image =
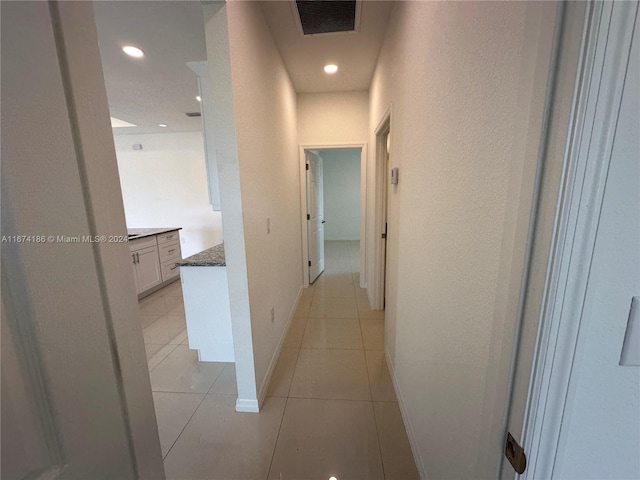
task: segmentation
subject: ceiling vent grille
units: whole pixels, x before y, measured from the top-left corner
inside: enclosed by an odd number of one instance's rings
[[[333,0],[328,1],[314,0],[298,0],[295,2],[302,29],[304,35],[309,35],[342,32],[347,32],[356,30],[356,0],[351,1]]]

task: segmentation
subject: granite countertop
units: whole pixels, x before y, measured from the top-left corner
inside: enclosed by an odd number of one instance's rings
[[[224,244],[219,244],[184,259],[175,264],[182,267],[185,266],[226,266]]]
[[[180,227],[174,227],[170,228],[128,228],[127,231],[129,240],[133,240],[137,239],[169,232],[179,230],[182,228]]]

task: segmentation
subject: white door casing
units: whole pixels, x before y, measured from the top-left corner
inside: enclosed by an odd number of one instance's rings
[[[323,183],[323,171],[322,158],[311,151],[307,151],[305,156],[307,168],[306,173],[307,195],[307,220],[308,242],[309,274],[309,282],[312,283],[324,270],[324,230]]]

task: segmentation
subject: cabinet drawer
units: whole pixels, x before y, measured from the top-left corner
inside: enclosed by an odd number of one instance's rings
[[[171,243],[177,241],[179,241],[179,232],[180,231],[177,230],[169,232],[157,235],[157,241],[159,245],[166,243]]]
[[[155,236],[149,236],[151,237],[146,237],[133,240],[129,242],[130,250],[132,252],[134,252],[144,248],[156,246],[157,245]]]
[[[162,276],[162,281],[164,282],[171,278],[179,276],[180,271],[180,267],[175,264],[175,260],[174,260],[163,263],[161,266]]]
[[[159,246],[160,262],[162,263],[170,261],[177,261],[181,259],[181,251],[179,241],[174,243],[168,243],[160,244]]]

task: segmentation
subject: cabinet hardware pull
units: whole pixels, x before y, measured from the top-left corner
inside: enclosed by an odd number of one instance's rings
[[[136,264],[135,253],[132,253],[133,264]]]
[[[134,254],[136,255],[136,259],[138,264],[140,263],[139,258],[139,253]]]
[[[172,253],[176,250],[174,249],[170,249],[169,251],[168,249],[168,253]]]
[[[174,267],[170,268],[171,271],[176,269],[178,267],[176,264]]]

